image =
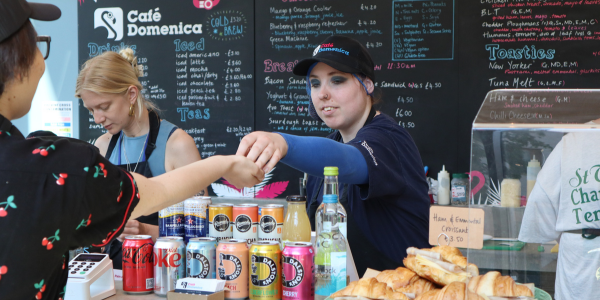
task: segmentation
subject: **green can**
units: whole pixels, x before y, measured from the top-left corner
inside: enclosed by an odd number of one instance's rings
[[[280,300],[282,297],[281,270],[281,250],[278,241],[257,241],[252,244],[249,253],[250,274],[249,279],[249,297],[253,300]]]

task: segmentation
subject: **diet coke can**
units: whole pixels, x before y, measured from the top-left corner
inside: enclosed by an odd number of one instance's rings
[[[186,248],[183,242],[183,237],[159,237],[154,246],[153,258],[154,260],[154,293],[160,296],[166,296],[167,292],[174,290],[178,279],[185,278],[185,265],[186,267],[185,254]]]
[[[146,294],[151,293],[154,289],[153,254],[153,243],[150,235],[134,235],[132,236],[127,236],[124,241],[122,246],[123,288],[124,292],[131,294]]]
[[[283,271],[282,278],[282,292],[283,290],[282,300],[293,300],[314,299],[314,261],[315,253],[311,242],[287,242],[282,254],[282,267]]]

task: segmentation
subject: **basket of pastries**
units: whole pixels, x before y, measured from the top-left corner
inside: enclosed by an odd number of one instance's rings
[[[328,299],[337,300],[359,300],[363,299],[408,300],[501,300],[507,299],[540,300],[551,299],[548,294],[536,288],[531,284],[518,284],[509,276],[502,276],[499,272],[493,271],[480,275],[478,267],[474,264],[468,262],[459,249],[449,246],[438,246],[426,249],[408,248],[406,257],[403,261],[405,267],[399,267],[393,270],[385,270],[379,273],[374,277],[366,277],[350,283],[347,287],[332,294]]]

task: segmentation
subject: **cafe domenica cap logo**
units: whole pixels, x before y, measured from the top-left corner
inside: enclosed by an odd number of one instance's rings
[[[165,24],[161,23],[162,16],[160,12],[160,8],[156,7],[147,11],[131,10],[127,13],[127,36],[151,36],[174,35],[181,35],[202,34],[202,24],[183,24],[183,21],[176,24]],[[94,28],[104,27],[108,32],[107,39],[114,39],[119,42],[123,37],[124,33],[124,17],[123,10],[119,7],[112,7],[108,8],[99,8],[94,11]]]
[[[228,216],[224,214],[219,214],[214,217],[213,221],[213,225],[215,229],[219,232],[223,232],[229,229],[230,224],[230,220]]]

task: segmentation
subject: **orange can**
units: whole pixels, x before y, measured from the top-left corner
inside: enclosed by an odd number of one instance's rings
[[[249,266],[249,249],[246,240],[242,239],[229,239],[220,241],[216,250],[218,279],[226,280],[225,287],[229,289],[229,291],[225,291],[225,299],[237,299],[241,300],[247,298],[249,295]]]
[[[247,244],[250,246],[253,242],[257,241],[258,235],[258,204],[242,204],[233,206],[233,239],[243,239],[247,240]]]
[[[282,232],[284,217],[284,209],[283,205],[273,204],[261,206],[259,208],[259,219],[260,217],[259,226],[258,239],[262,241],[268,240],[269,241],[277,241],[281,245],[282,236]]]

